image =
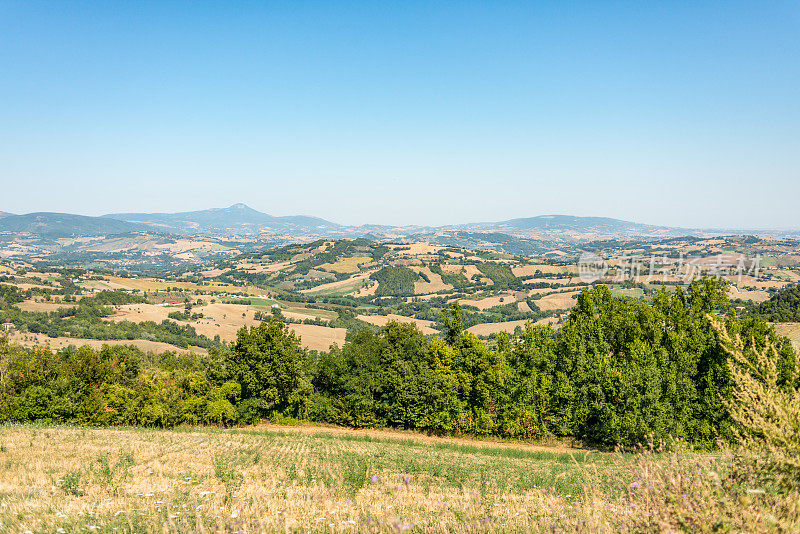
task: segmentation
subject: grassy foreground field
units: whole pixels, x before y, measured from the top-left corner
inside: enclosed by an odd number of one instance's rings
[[[0,532],[322,532],[405,531],[462,532],[473,531],[511,532],[669,531],[793,531],[798,525],[798,502],[735,478],[726,454],[623,454],[431,438],[415,434],[318,428],[183,429],[168,431],[124,428],[102,429],[59,427],[8,426],[0,428]]]

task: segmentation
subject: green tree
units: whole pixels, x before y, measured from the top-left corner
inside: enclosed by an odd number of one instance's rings
[[[242,402],[239,408],[246,420],[252,420],[268,416],[275,412],[295,416],[304,414],[304,402],[311,390],[311,385],[305,371],[306,351],[301,347],[299,339],[280,321],[274,320],[250,328],[244,327],[238,331],[236,343],[231,351],[227,353],[226,364],[231,378],[240,384]]]

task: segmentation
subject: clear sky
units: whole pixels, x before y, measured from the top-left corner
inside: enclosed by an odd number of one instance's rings
[[[657,225],[800,228],[800,2],[606,2],[240,2],[41,2],[0,0],[0,211],[61,211],[93,215],[121,211],[182,211],[242,203],[274,215],[309,214],[342,223],[433,224],[499,220],[553,213],[608,216]]]

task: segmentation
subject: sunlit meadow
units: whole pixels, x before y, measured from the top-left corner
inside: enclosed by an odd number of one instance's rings
[[[640,531],[792,531],[800,528],[798,496],[748,475],[731,453],[660,452],[646,449],[635,453],[606,452],[434,438],[412,433],[356,431],[314,427],[289,428],[144,430],[59,427],[9,426],[0,429],[0,531],[17,532],[306,532],[423,531],[443,532]]]

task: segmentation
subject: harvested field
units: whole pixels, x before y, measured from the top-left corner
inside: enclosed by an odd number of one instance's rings
[[[38,302],[31,300],[27,300],[15,305],[24,311],[35,312],[47,312],[56,311],[62,308],[67,308],[76,306],[77,304],[73,303],[51,302]]]
[[[771,323],[775,328],[776,332],[781,335],[788,337],[794,346],[796,350],[800,350],[800,323]]]
[[[237,286],[216,282],[208,282],[208,285],[201,285],[189,282],[179,281],[165,281],[148,278],[132,278],[109,276],[102,280],[90,280],[77,284],[84,288],[102,290],[137,290],[150,292],[155,291],[164,291],[169,287],[177,287],[184,291],[196,291],[220,293],[245,293],[253,295],[262,294],[263,290],[253,286]]]
[[[358,274],[347,279],[323,284],[312,288],[301,290],[300,292],[305,294],[320,295],[344,295],[356,291],[367,282],[371,273],[367,272]]]
[[[177,306],[160,306],[152,304],[127,304],[117,307],[115,314],[106,319],[116,321],[121,321],[125,320],[137,323],[148,321],[153,321],[159,323],[165,319],[167,319],[167,315],[171,312],[184,310],[183,305]]]
[[[455,264],[442,264],[442,270],[446,273],[459,273],[466,277],[471,282],[473,282],[473,276],[478,276],[479,281],[484,284],[491,285],[494,283],[488,278],[478,269],[476,265],[470,264],[465,265]]]
[[[432,321],[431,321],[407,317],[393,314],[386,315],[388,316],[368,315],[360,315],[356,318],[365,322],[378,326],[384,326],[391,321],[395,321],[405,323],[415,324],[423,334],[429,335],[438,333],[438,331],[432,327],[436,324]]]
[[[400,254],[415,255],[434,254],[443,247],[429,245],[424,243],[412,243],[414,244],[402,245],[387,245],[394,251],[396,251]],[[407,249],[405,250],[398,250],[400,249]]]
[[[335,311],[290,306],[282,308],[282,314],[287,317],[302,320],[310,318],[317,318],[327,320],[337,319],[338,315]],[[271,311],[271,308],[262,307],[250,307],[253,308],[259,308],[267,311]]]
[[[192,325],[198,333],[212,339],[218,334],[223,341],[232,342],[236,340],[238,330],[244,326],[256,326],[262,322],[255,319],[255,312],[259,307],[237,304],[228,304],[216,303],[194,308],[193,313],[203,313],[204,317],[194,321],[180,323]],[[307,348],[326,352],[332,343],[343,344],[346,329],[311,325],[302,325],[290,324],[290,329],[302,336],[302,344]],[[132,304],[119,307],[119,312],[108,319],[117,321],[126,320],[134,322],[154,321],[159,322],[167,318],[168,313],[175,311],[183,311],[183,307],[158,306],[146,304]],[[313,314],[314,310],[310,310],[308,315],[301,314],[291,310],[285,314],[301,319],[319,316],[325,318],[330,318],[330,313],[319,309],[320,315]]]
[[[741,290],[732,285],[728,298],[735,299],[749,300],[758,303],[763,302],[769,299],[770,295],[767,291],[759,290]]]
[[[184,428],[176,430],[29,426],[6,426],[0,433],[0,454],[6,468],[0,471],[0,525],[9,532],[279,532],[386,532],[407,531],[440,532],[662,532],[682,530],[681,525],[706,525],[719,520],[736,532],[796,532],[800,523],[795,494],[750,496],[729,474],[734,459],[730,453],[615,454],[583,450],[429,437],[407,432],[369,430],[357,431],[327,427],[279,427],[265,425],[240,429]]]
[[[452,290],[453,286],[444,283],[440,275],[432,272],[428,267],[423,267],[417,268],[415,270],[424,274],[431,282],[426,282],[421,278],[414,283],[414,290],[415,294],[429,294],[444,290]]]
[[[12,284],[21,290],[35,289],[39,289],[52,290],[54,286],[47,286],[38,284],[21,282],[15,282]]]
[[[476,300],[470,299],[453,299],[458,300],[460,305],[469,305],[474,306],[482,310],[487,310],[493,307],[503,305],[516,303],[515,295],[507,293]]]
[[[328,263],[320,265],[319,269],[340,273],[353,273],[359,271],[361,265],[372,261],[372,257],[362,256],[355,257],[350,257],[339,259],[335,264]]]
[[[566,292],[553,293],[545,296],[535,301],[535,303],[542,311],[559,310],[565,310],[575,306],[577,296],[581,291],[564,291]]]
[[[223,274],[229,270],[227,269],[210,269],[208,270],[200,271],[199,274],[205,277],[212,278],[220,275]]]
[[[537,270],[542,273],[564,273],[566,274],[576,272],[576,267],[570,266],[557,266],[545,264],[537,264],[535,265],[520,265],[512,267],[512,272],[516,277],[527,276],[534,276]],[[542,279],[548,281],[550,279]]]
[[[12,332],[9,338],[10,342],[26,347],[45,346],[55,350],[72,346],[89,346],[98,349],[105,345],[132,345],[143,351],[158,353],[169,351],[174,351],[184,353],[207,354],[206,350],[200,347],[181,348],[170,344],[146,340],[100,340],[66,337],[50,338],[44,334]]]
[[[485,323],[473,326],[467,329],[467,331],[479,336],[489,336],[501,332],[506,332],[512,335],[518,326],[523,328],[528,321],[528,320],[520,320],[516,321],[512,321],[495,323]],[[535,322],[534,324],[553,324],[557,322],[557,318],[549,317]]]
[[[364,432],[264,427],[237,430],[193,429],[170,431],[161,430],[17,427],[2,431],[3,456],[9,467],[0,477],[5,506],[0,509],[0,522],[18,533],[26,530],[54,532],[63,527],[72,531],[203,532],[231,531],[290,531],[377,532],[410,529],[412,524],[443,531],[466,530],[489,512],[497,529],[528,521],[547,508],[554,518],[570,508],[568,494],[578,494],[586,472],[610,462],[609,454],[518,446],[473,445],[465,440],[432,439],[404,433]],[[480,504],[481,495],[492,499],[491,510]],[[552,494],[538,488],[552,487]]]
[[[365,281],[366,285],[355,291],[349,294],[356,297],[374,296],[378,287],[378,282],[370,281]]]
[[[344,345],[347,330],[343,328],[335,328],[323,326],[299,324],[289,324],[290,330],[300,336],[302,345],[311,350],[316,350],[322,352],[327,352],[334,343],[340,347]]]
[[[748,277],[742,276],[740,280],[735,276],[725,277],[742,289],[750,289],[763,290],[771,288],[775,288],[779,289],[787,285],[786,280],[765,280],[755,279],[752,277]]]
[[[288,267],[292,264],[288,262],[270,263],[256,263],[244,262],[240,263],[238,267],[251,272],[260,273],[265,273],[278,272]]]

